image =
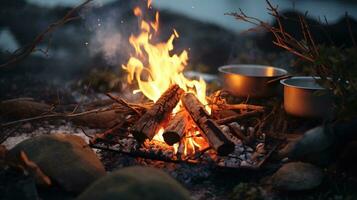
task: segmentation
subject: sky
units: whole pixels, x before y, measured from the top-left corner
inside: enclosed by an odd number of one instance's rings
[[[186,15],[195,19],[216,24],[228,29],[239,32],[249,29],[251,25],[244,23],[239,23],[232,17],[223,15],[228,12],[238,11],[240,7],[248,15],[256,17],[265,21],[269,21],[273,18],[266,12],[266,4],[264,0],[153,0],[153,5],[158,8],[172,11],[177,13]],[[330,24],[334,22],[344,15],[346,11],[357,19],[357,4],[349,3],[344,3],[339,0],[273,0],[269,0],[275,5],[279,5],[279,10],[288,9],[295,9],[301,12],[309,11],[309,15],[316,18],[320,16],[322,19],[325,15]],[[51,7],[60,5],[73,6],[80,4],[84,0],[26,0],[29,2]],[[94,0],[94,2],[100,5],[114,1],[115,0]]]

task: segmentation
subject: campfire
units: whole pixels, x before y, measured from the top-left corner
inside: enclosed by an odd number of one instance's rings
[[[271,150],[267,151],[268,147],[265,143],[264,134],[257,136],[253,127],[240,126],[236,120],[258,115],[264,111],[264,107],[244,104],[227,104],[225,99],[221,97],[221,90],[210,96],[206,96],[206,84],[203,79],[193,80],[186,78],[183,72],[188,62],[188,54],[186,49],[179,54],[172,53],[174,49],[174,40],[180,37],[175,28],[168,41],[155,43],[159,28],[159,12],[156,12],[154,21],[145,20],[144,11],[139,7],[135,7],[133,11],[139,22],[140,33],[136,35],[131,35],[129,41],[135,51],[126,64],[121,66],[127,73],[127,83],[137,85],[137,89],[133,93],[141,93],[151,102],[133,105],[109,94],[109,96],[130,111],[126,116],[126,122],[121,123],[111,130],[96,135],[92,142],[93,147],[104,149],[109,149],[126,153],[139,153],[140,155],[161,160],[196,162],[213,162],[220,166],[237,167],[257,167],[263,162]],[[224,118],[218,114],[225,110],[238,110],[239,112]],[[110,137],[117,135],[118,129],[123,131],[117,139]],[[148,1],[147,9],[151,9],[150,1]]]
[[[299,199],[356,199],[357,174],[355,161],[357,157],[357,138],[354,131],[357,127],[357,69],[356,20],[344,13],[344,20],[321,22],[301,8],[283,11],[267,0],[265,11],[271,19],[247,15],[244,11],[263,2],[248,4],[213,2],[208,6],[192,1],[155,1],[155,6],[160,9],[171,8],[161,13],[153,9],[151,0],[102,2],[91,0],[85,0],[76,7],[45,7],[33,1],[4,2],[2,6],[8,20],[3,20],[5,29],[0,31],[0,46],[4,51],[0,53],[0,71],[1,94],[0,105],[0,187],[1,199],[93,199],[137,199],[141,197],[148,199],[290,199],[292,192]],[[225,18],[209,15],[214,12],[253,25],[249,30],[238,24],[239,31],[255,31],[255,34],[237,34]],[[67,13],[41,31],[43,26],[61,13]],[[21,46],[12,52],[5,51],[4,46]],[[287,52],[279,52],[270,47],[272,43]],[[69,23],[80,18],[84,23]],[[332,1],[329,7],[337,7]],[[348,35],[352,41],[345,40]],[[31,40],[35,32],[39,33]]]

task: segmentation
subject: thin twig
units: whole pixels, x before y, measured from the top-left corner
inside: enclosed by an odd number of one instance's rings
[[[107,96],[115,101],[120,104],[125,106],[126,107],[130,109],[140,116],[142,115],[138,110],[131,106],[124,100],[120,98],[116,97],[109,93],[106,93]]]
[[[29,118],[23,119],[18,120],[1,124],[2,129],[3,128],[27,122],[31,122],[46,119],[65,119],[72,118],[80,116],[82,116],[94,113],[103,112],[111,109],[109,108],[99,108],[101,109],[96,109],[79,113],[73,113],[75,114],[69,113],[71,114],[61,113],[56,113],[44,115],[37,116]]]
[[[253,110],[255,111],[246,112],[248,113],[239,114],[225,118],[220,119],[216,121],[219,124],[224,124],[236,121],[240,119],[242,119],[258,115],[262,113],[262,111],[260,110]]]
[[[29,44],[16,50],[12,55],[5,63],[1,64],[0,63],[0,68],[8,67],[9,66],[19,62],[23,60],[28,57],[31,53],[37,50],[36,48],[40,43],[44,41],[47,36],[51,34],[54,30],[63,25],[69,22],[80,18],[78,16],[74,16],[75,13],[81,9],[86,5],[92,1],[93,0],[87,0],[71,10],[67,12],[65,16],[59,20],[51,24],[42,32]]]
[[[346,11],[346,17],[345,15],[346,19],[347,25],[350,36],[352,41],[354,47],[355,46],[356,48],[357,44],[356,46],[356,42],[352,29],[348,14]]]

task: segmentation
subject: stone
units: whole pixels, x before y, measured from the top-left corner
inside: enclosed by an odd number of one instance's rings
[[[105,170],[103,165],[90,147],[85,142],[81,137],[67,134],[56,134],[54,135],[44,135],[31,138],[21,142],[8,152],[9,159],[18,160],[21,151],[24,151],[30,160],[37,164],[44,174],[50,177],[51,181],[58,183],[60,187],[70,192],[78,193],[82,191],[94,181],[105,174]]]
[[[42,115],[51,111],[51,106],[47,104],[39,102],[37,102],[30,98],[16,98],[18,99],[13,99],[1,101],[0,104],[0,115],[6,117],[17,119],[27,118]]]
[[[333,147],[336,137],[331,127],[329,126],[319,126],[305,132],[302,138],[291,142],[290,147],[288,144],[288,150],[285,152],[288,156],[291,159],[303,161],[311,163],[318,165],[325,166],[329,164],[329,163],[333,161]]]
[[[313,165],[308,163],[298,162],[292,162],[283,165],[272,177],[272,184],[275,189],[286,191],[297,191],[308,190],[313,189],[320,185],[323,179],[324,175],[321,169]]]
[[[122,199],[139,200],[143,199],[148,200],[155,200],[159,199],[164,200],[166,199],[171,200],[186,200],[190,199],[189,192],[185,189],[175,180],[165,173],[157,169],[145,167],[134,167],[129,167],[118,170],[98,180],[83,192],[76,200],[89,200]]]

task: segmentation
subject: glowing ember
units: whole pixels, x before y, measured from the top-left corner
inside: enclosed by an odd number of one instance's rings
[[[176,84],[186,92],[190,92],[196,95],[196,96],[202,104],[207,105],[206,109],[210,114],[210,108],[207,104],[206,95],[206,84],[202,79],[198,80],[190,80],[185,77],[183,73],[184,68],[187,66],[188,54],[186,50],[183,51],[179,54],[175,54],[171,53],[174,48],[173,41],[180,36],[175,29],[168,40],[165,42],[156,43],[152,42],[153,37],[158,33],[159,27],[159,14],[157,11],[155,15],[155,20],[151,22],[143,20],[143,12],[139,7],[135,7],[133,12],[139,19],[139,26],[141,31],[139,35],[131,35],[129,41],[136,53],[130,57],[126,65],[122,65],[123,69],[127,71],[128,75],[127,79],[128,83],[137,82],[139,88],[133,92],[141,92],[149,99],[156,102],[159,98],[171,85]],[[197,149],[201,150],[209,145],[207,143],[202,137],[197,137],[199,134],[199,129],[195,127],[193,122],[189,123],[193,125],[181,142],[184,144],[184,155],[194,154]],[[163,141],[162,134],[164,131],[164,127],[155,135],[154,140]],[[180,102],[173,111],[173,115],[183,106]],[[175,154],[178,150],[179,145],[174,144]],[[151,9],[151,0],[148,0],[147,7]]]

